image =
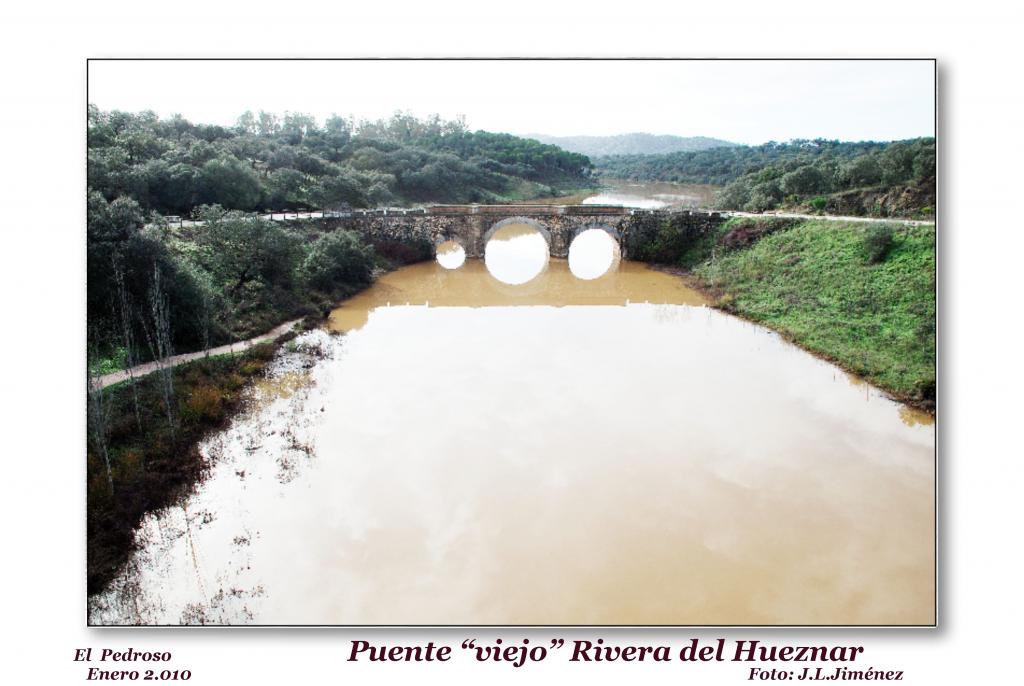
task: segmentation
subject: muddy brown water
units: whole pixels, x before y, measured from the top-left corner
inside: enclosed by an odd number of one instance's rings
[[[139,534],[140,549],[108,592],[89,600],[92,623],[427,624],[930,624],[934,618],[934,429],[931,420],[757,326],[709,308],[704,298],[671,275],[612,259],[605,275],[578,278],[565,260],[547,260],[532,279],[512,285],[532,269],[529,231],[514,232],[504,242],[520,244],[519,267],[498,266],[505,246],[451,270],[431,261],[392,272],[332,312],[327,330],[304,335],[277,359],[270,378],[252,388],[250,409],[203,446],[213,463],[212,474],[183,505],[147,517]]]

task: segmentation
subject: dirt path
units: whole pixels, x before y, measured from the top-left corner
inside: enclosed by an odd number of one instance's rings
[[[208,356],[215,356],[245,351],[255,345],[263,342],[272,340],[285,333],[291,331],[300,320],[296,319],[283,324],[262,335],[243,341],[195,352],[176,355],[167,359],[172,367]],[[105,388],[129,379],[129,370],[123,370],[100,376],[99,381],[100,387]],[[130,371],[135,378],[145,376],[158,369],[158,362],[154,361],[135,366]]]

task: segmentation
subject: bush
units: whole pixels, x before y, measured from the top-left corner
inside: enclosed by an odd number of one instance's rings
[[[895,230],[890,224],[880,224],[869,227],[865,232],[863,243],[863,250],[866,263],[870,265],[883,262],[893,247]]]
[[[336,231],[319,238],[310,249],[300,269],[310,286],[325,292],[333,292],[346,286],[366,284],[370,282],[374,261],[374,253],[372,248],[362,243],[355,233],[347,231]]]
[[[673,217],[652,219],[645,218],[627,238],[627,249],[631,259],[659,264],[680,264],[686,254],[705,237],[704,231],[697,225]]]
[[[222,420],[224,416],[223,394],[221,390],[211,385],[202,385],[192,389],[186,404],[185,415],[196,420],[216,423]]]

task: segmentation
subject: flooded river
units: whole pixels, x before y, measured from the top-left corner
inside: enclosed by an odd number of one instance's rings
[[[203,447],[213,464],[211,475],[183,505],[146,518],[139,535],[140,549],[108,592],[89,600],[92,623],[425,624],[926,624],[934,621],[933,430],[931,420],[757,326],[707,307],[704,298],[675,276],[619,260],[613,243],[592,236],[566,260],[549,260],[529,229],[506,226],[488,246],[485,260],[467,260],[445,247],[439,260],[393,271],[334,311],[326,329],[306,334],[281,354],[268,378],[254,388],[249,409]]]
[[[658,182],[638,182],[608,179],[602,190],[583,199],[582,204],[606,204],[647,209],[659,209],[671,206],[693,208],[714,208],[715,194],[721,187],[699,184],[681,184]]]
[[[715,195],[722,187],[703,184],[683,184],[663,182],[640,182],[617,179],[601,179],[602,189],[595,191],[583,192],[572,195],[519,201],[519,204],[584,204],[615,205],[643,209],[660,209],[669,207],[698,208],[706,209],[715,207]]]

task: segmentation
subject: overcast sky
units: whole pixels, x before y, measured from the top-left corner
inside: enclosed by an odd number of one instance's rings
[[[293,61],[90,61],[89,100],[101,108],[134,111],[150,109],[165,117],[178,112],[193,122],[232,125],[243,111],[307,112],[321,121],[330,114],[376,119],[402,109],[420,116],[437,113],[447,118],[464,115],[470,128],[518,134],[603,135],[633,132],[713,137],[748,144],[816,137],[847,140],[890,140],[934,135],[934,65],[928,61]]]

